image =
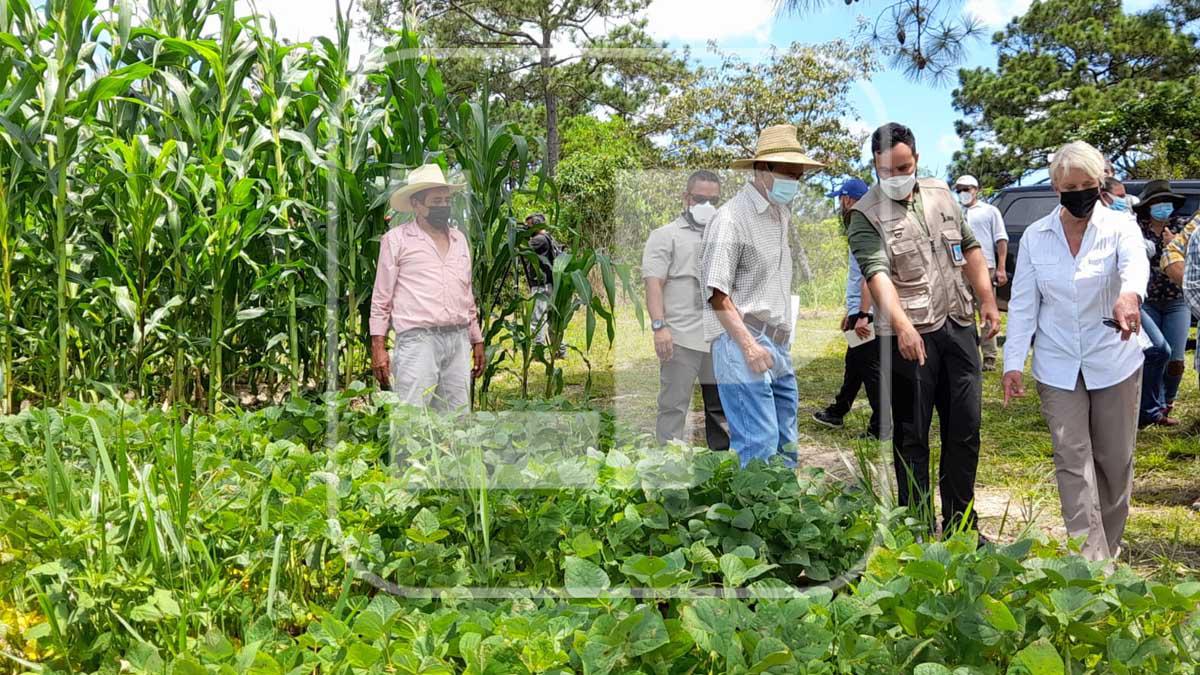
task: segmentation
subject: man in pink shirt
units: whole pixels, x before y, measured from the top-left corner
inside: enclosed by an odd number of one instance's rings
[[[407,404],[451,412],[468,407],[471,378],[483,372],[484,350],[473,291],[470,249],[463,233],[449,224],[452,194],[464,186],[447,182],[439,165],[424,165],[412,172],[407,185],[394,193],[390,202],[395,211],[412,213],[416,218],[391,229],[380,240],[380,254],[370,313],[372,371],[382,388],[391,388]],[[386,339],[389,329],[396,333],[389,363]]]

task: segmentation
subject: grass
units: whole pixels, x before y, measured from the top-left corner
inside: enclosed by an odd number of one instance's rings
[[[1176,574],[1200,569],[1200,515],[1189,507],[1200,495],[1200,397],[1196,374],[1189,365],[1174,414],[1184,423],[1180,428],[1145,430],[1138,435],[1132,508],[1125,539],[1125,560],[1146,573]],[[1049,434],[1040,412],[1037,394],[1027,369],[1027,397],[1003,407],[999,372],[984,374],[981,459],[976,480],[984,530],[1008,539],[1024,526],[1038,527],[1059,538],[1063,535]],[[842,382],[844,343],[838,330],[839,314],[836,310],[803,309],[792,351],[798,382],[800,401],[799,426],[802,458],[806,449],[841,449],[890,453],[889,447],[855,440],[855,436],[866,428],[870,412],[863,393],[842,430],[827,429],[811,420],[811,413],[831,403]],[[628,307],[619,313],[616,344],[610,349],[598,344],[589,356],[592,363],[592,405],[610,410],[621,425],[653,434],[659,371],[649,330],[642,329]],[[566,398],[581,402],[586,374],[582,359],[573,355],[566,365]],[[704,443],[698,390],[689,422],[693,443]],[[493,385],[503,398],[516,397],[520,390],[515,378],[504,376]],[[567,342],[583,344],[582,326],[577,322]],[[934,467],[939,453],[935,416],[933,437]],[[536,391],[541,382],[531,382],[531,390]]]

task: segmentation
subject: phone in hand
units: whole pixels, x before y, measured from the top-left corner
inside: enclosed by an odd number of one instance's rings
[[[1120,325],[1115,319],[1109,318],[1104,318],[1102,321],[1103,325],[1114,329],[1120,332],[1121,328]]]

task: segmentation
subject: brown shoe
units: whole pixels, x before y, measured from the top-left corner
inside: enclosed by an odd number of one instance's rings
[[[1179,420],[1172,418],[1165,414],[1162,414],[1153,424],[1157,426],[1170,427],[1175,427],[1181,424]]]

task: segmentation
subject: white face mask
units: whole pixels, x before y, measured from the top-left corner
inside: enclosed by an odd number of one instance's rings
[[[964,192],[966,191],[957,193],[957,198],[960,204],[965,207],[970,205],[972,201],[972,196],[970,192]]]
[[[916,181],[915,173],[906,175],[896,176],[880,180],[880,187],[883,193],[891,199],[898,201],[906,200],[911,194]]]
[[[704,226],[710,223],[718,208],[709,203],[699,203],[690,207],[689,212],[693,220],[697,225]]]

